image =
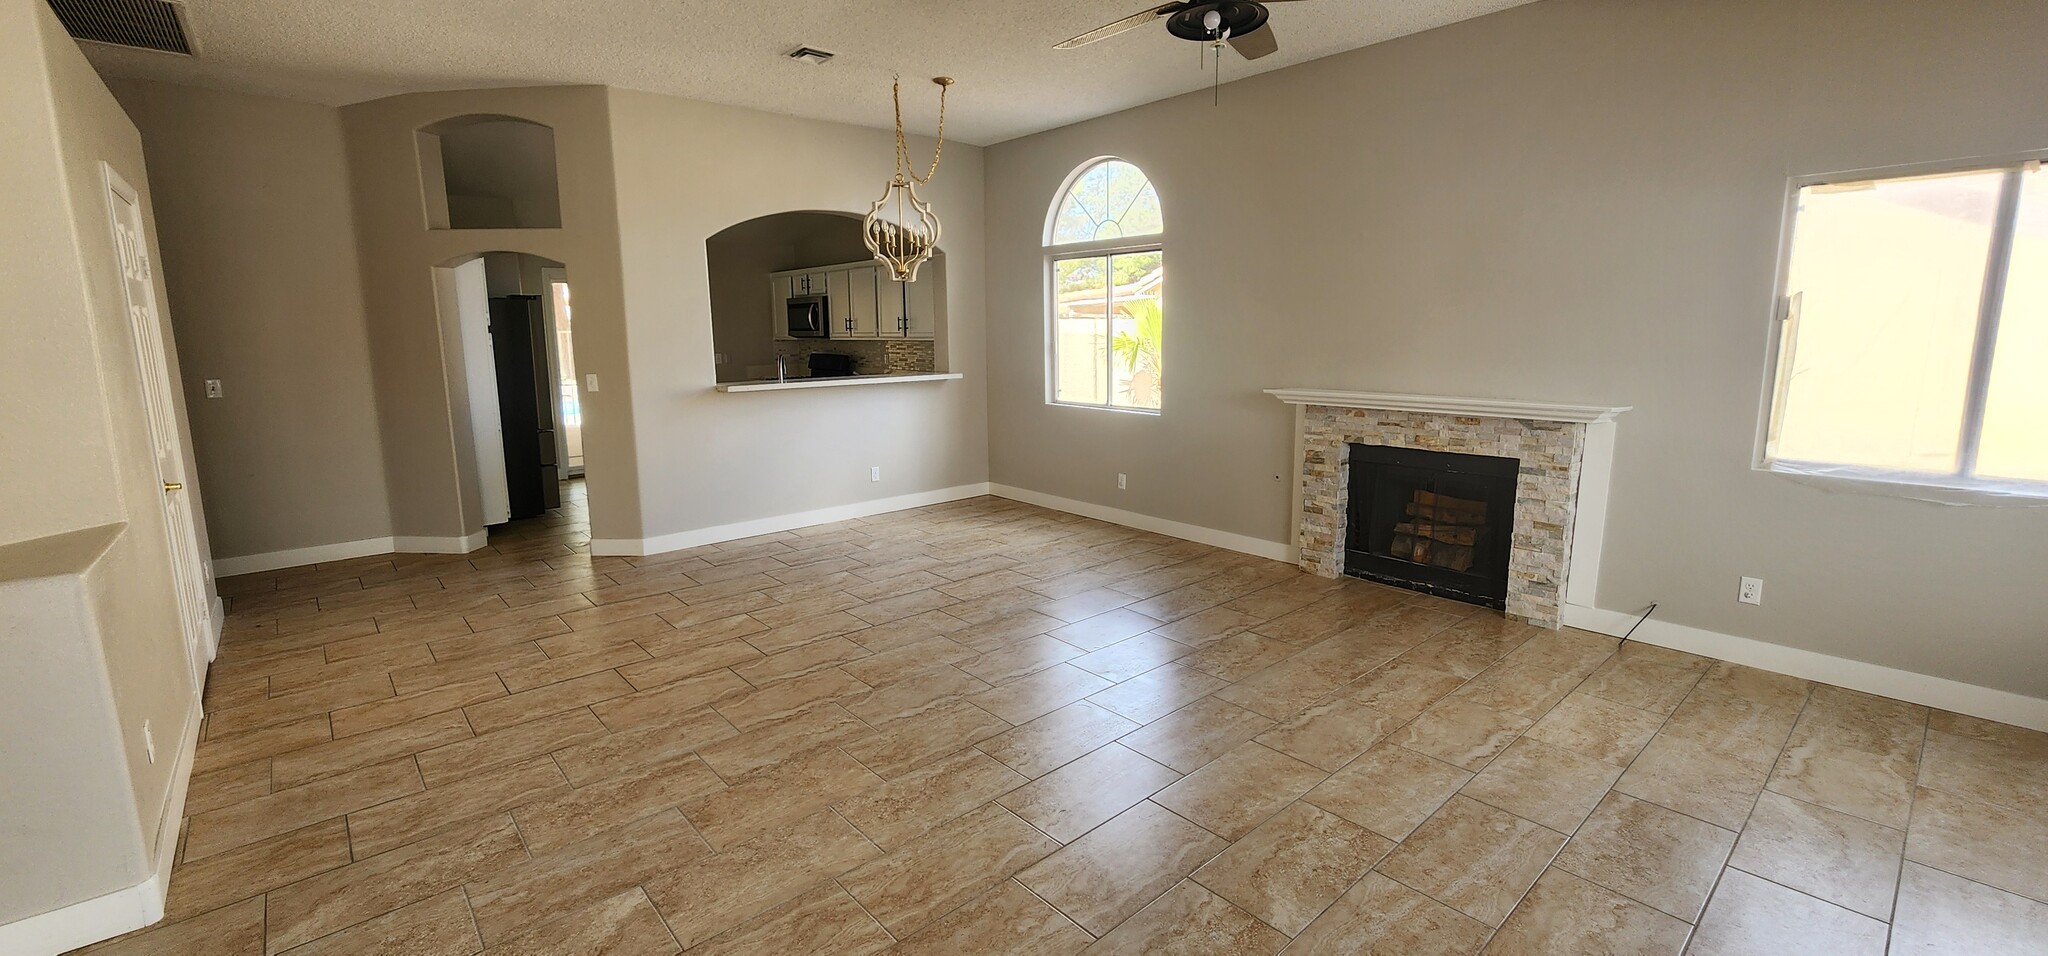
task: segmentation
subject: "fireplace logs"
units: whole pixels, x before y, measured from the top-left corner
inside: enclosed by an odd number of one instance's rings
[[[1480,500],[1462,499],[1417,489],[1403,510],[1410,520],[1395,524],[1389,549],[1392,557],[1461,572],[1469,571],[1474,562],[1474,550],[1486,530],[1488,503]]]

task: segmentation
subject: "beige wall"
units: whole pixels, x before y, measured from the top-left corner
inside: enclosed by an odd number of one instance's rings
[[[652,537],[980,482],[988,478],[983,350],[982,158],[980,149],[949,143],[935,184],[920,191],[944,221],[948,287],[946,337],[938,346],[965,380],[795,392],[716,393],[704,240],[729,225],[791,209],[864,211],[888,180],[894,155],[892,134],[630,91],[609,90],[635,424],[645,535]],[[584,361],[584,286],[577,277],[577,361]],[[871,484],[867,469],[882,466],[884,481]],[[915,140],[914,156],[929,148],[929,140]],[[593,511],[600,491],[591,486]]]
[[[132,337],[111,237],[102,160],[140,192],[147,225],[150,204],[139,136],[44,4],[30,0],[0,0],[0,194],[0,286],[9,290],[11,347],[0,351],[0,396],[6,407],[8,457],[0,483],[12,505],[0,513],[0,617],[0,646],[10,671],[0,710],[0,781],[40,781],[29,798],[0,801],[0,924],[140,883],[157,860],[157,839],[194,698],[172,584],[154,453],[150,447]],[[159,745],[154,763],[145,755],[142,728],[148,721]],[[151,225],[151,260],[160,262]]]
[[[395,535],[449,539],[481,530],[472,507],[466,517],[456,463],[458,442],[468,442],[467,426],[451,415],[431,268],[487,251],[526,252],[564,263],[574,287],[578,373],[597,373],[602,390],[583,396],[587,483],[593,531],[600,536],[637,537],[640,505],[619,271],[618,233],[606,91],[597,87],[546,87],[406,95],[345,107],[342,112],[356,208],[356,226]],[[469,114],[515,116],[554,128],[563,227],[556,229],[428,230],[415,131],[440,121]]]
[[[1204,91],[988,149],[992,480],[1277,542],[1289,535],[1292,413],[1260,389],[1300,385],[1636,406],[1621,420],[1599,605],[1629,611],[1656,601],[1668,621],[2037,696],[2048,696],[2041,635],[2048,616],[2048,508],[1947,507],[1806,484],[1752,470],[1786,181],[1797,174],[2002,154],[2048,146],[2048,114],[2039,109],[2048,6],[2015,0],[1960,4],[1832,0],[1546,1],[1225,86],[1216,107]],[[1166,411],[1158,418],[1045,406],[1041,232],[1056,188],[1079,163],[1113,153],[1150,173],[1164,202],[1169,269]],[[1763,608],[1734,602],[1738,575],[1767,579]]]
[[[286,100],[138,81],[116,81],[111,86],[141,131],[157,196],[166,278],[180,350],[191,375],[183,384],[201,463],[220,507],[211,516],[215,557],[236,557],[390,536],[392,530],[340,118],[333,108]],[[204,379],[221,379],[225,397],[205,399]]]

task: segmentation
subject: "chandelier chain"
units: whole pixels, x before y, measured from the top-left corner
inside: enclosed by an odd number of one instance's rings
[[[927,184],[935,177],[943,149],[947,92],[952,82],[949,78],[935,78],[934,82],[940,86],[941,92],[936,142],[932,161],[926,174],[919,176],[910,160],[906,134],[901,112],[900,93],[900,76],[892,82],[892,99],[894,103],[897,165],[896,180],[907,180],[920,184]]]

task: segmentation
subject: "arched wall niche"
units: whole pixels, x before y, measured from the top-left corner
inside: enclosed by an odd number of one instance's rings
[[[432,123],[416,131],[424,209],[429,229],[476,229],[561,228],[561,213],[554,130],[547,125],[518,117],[498,114],[466,114]]]

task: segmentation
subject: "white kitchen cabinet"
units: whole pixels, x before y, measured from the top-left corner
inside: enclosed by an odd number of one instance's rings
[[[904,337],[912,339],[935,339],[937,320],[936,284],[931,270],[927,270],[923,279],[905,284],[905,314]]]
[[[878,267],[876,271],[878,311],[878,336],[882,338],[903,338],[905,326],[905,314],[904,283],[898,281]]]
[[[849,304],[848,308],[845,338],[873,338],[878,335],[877,308],[876,269],[871,266],[851,269],[846,272]],[[841,326],[835,325],[834,334],[839,335]]]

